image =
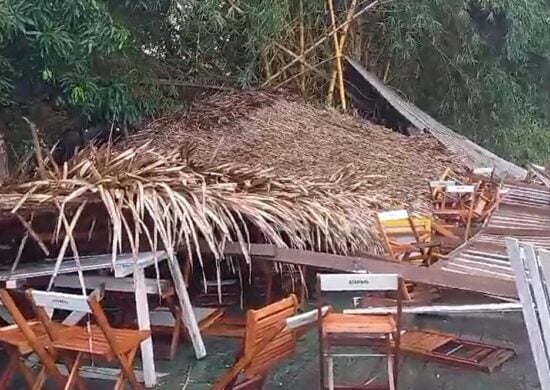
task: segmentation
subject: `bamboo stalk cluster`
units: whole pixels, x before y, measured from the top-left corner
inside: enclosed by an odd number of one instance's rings
[[[299,4],[297,15],[286,30],[286,35],[266,47],[262,56],[265,80],[263,86],[271,86],[280,87],[295,83],[306,96],[324,97],[325,103],[330,106],[339,106],[344,112],[349,106],[346,93],[346,83],[344,75],[346,44],[351,41],[354,29],[353,25],[360,17],[377,8],[383,1],[377,0],[373,1],[355,0],[341,2],[346,8],[335,10],[334,0],[325,0],[325,20],[317,15],[305,15],[303,0]],[[338,99],[333,99],[336,92]]]

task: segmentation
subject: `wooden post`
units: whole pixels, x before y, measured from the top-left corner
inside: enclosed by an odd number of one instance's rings
[[[136,268],[133,274],[135,291],[135,299],[138,325],[140,330],[150,330],[150,325],[149,310],[147,298],[147,291],[144,270],[142,267]],[[144,383],[146,388],[150,388],[156,386],[156,376],[154,362],[154,356],[152,338],[150,337],[141,343],[141,356],[143,367]]]
[[[174,253],[169,253],[168,261],[169,268],[173,279],[174,285],[181,309],[183,321],[194,348],[196,358],[200,359],[206,356],[206,350],[195,315],[193,311],[190,299],[188,294],[186,285],[180,268]]]

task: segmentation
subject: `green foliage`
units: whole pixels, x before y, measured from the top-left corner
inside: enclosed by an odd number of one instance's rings
[[[415,2],[399,1],[389,2],[367,26],[367,34],[373,37],[371,51],[377,55],[372,67],[379,69],[381,75],[389,65],[388,81],[414,100],[420,107],[479,141],[520,161],[526,158],[543,158],[548,151],[539,141],[550,138],[548,113],[550,109],[550,63],[548,55],[550,47],[550,9],[544,0],[450,0],[446,1],[420,0]],[[533,149],[528,153],[521,151]]]
[[[272,45],[275,41],[298,52],[297,28],[300,2],[287,0],[0,0],[0,121],[6,109],[23,116],[27,106],[38,100],[93,121],[107,119],[133,123],[168,109],[186,97],[187,90],[170,86],[172,80],[202,84],[221,84],[233,86],[260,85],[271,64],[279,65],[292,58]],[[547,157],[550,122],[550,11],[544,0],[395,0],[379,6],[362,21],[348,39],[351,52],[368,60],[368,66],[432,115],[506,157],[522,161],[529,159],[541,161]],[[327,28],[323,0],[302,1],[308,42],[315,42]],[[310,54],[308,60],[321,71],[329,73],[331,39]],[[311,74],[312,87],[320,92],[326,89],[325,80]],[[348,1],[334,1],[341,21]],[[291,71],[300,71],[298,64]]]
[[[149,90],[150,94],[136,94],[145,72],[140,67],[143,62],[143,54],[137,50],[133,38],[125,25],[114,20],[104,2],[89,0],[73,0],[69,1],[55,0],[0,0],[0,65],[3,70],[0,80],[0,103],[5,105],[15,100],[24,101],[45,93],[47,99],[54,100],[57,105],[71,107],[78,110],[87,120],[109,119],[135,123],[144,115],[152,114],[162,101],[163,94],[156,96],[154,87]]]

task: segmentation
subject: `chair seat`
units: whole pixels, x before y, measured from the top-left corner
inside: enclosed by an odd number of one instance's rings
[[[388,315],[354,315],[338,313],[328,313],[322,321],[322,329],[324,334],[383,334],[395,332],[397,328],[394,318]]]
[[[62,337],[54,342],[53,345],[56,349],[87,353],[102,356],[109,360],[113,357],[113,352],[102,330],[96,325],[92,325],[89,332],[87,327],[74,327],[71,332],[70,337]],[[130,329],[125,329],[111,328],[111,334],[115,341],[117,352],[124,353],[128,352],[150,336],[150,332]]]
[[[445,210],[440,210],[434,211],[433,215],[442,215],[461,216],[466,216],[469,214],[469,210],[465,209],[449,209]]]
[[[29,343],[27,339],[23,333],[17,325],[8,325],[0,328],[0,342],[10,345],[18,349],[21,354],[26,354],[32,352],[32,348]],[[38,339],[43,338],[48,336],[44,327],[40,322],[36,321],[29,321],[28,324]]]

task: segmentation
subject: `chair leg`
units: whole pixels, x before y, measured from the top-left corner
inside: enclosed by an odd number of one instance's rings
[[[26,365],[24,360],[20,360],[18,361],[19,371],[23,376],[28,387],[30,389],[33,387],[35,382],[36,382],[36,378],[32,370],[27,366]]]
[[[174,318],[175,324],[172,333],[170,345],[170,352],[169,359],[174,361],[176,354],[178,345],[180,341],[180,337],[183,335],[182,328],[182,318],[181,311],[174,301],[172,296],[165,297],[165,299],[169,309],[172,314]]]
[[[386,338],[387,363],[388,379],[388,384],[389,390],[396,390],[395,373],[394,359],[390,337],[390,335],[387,335]]]
[[[122,355],[118,355],[119,363],[121,367],[121,372],[119,377],[115,385],[115,389],[119,389],[117,386],[123,385],[125,380],[128,381],[134,390],[142,390],[143,386],[138,382],[133,369],[133,362],[139,346],[135,346],[126,356]]]
[[[75,359],[73,359],[67,355],[62,357],[65,364],[69,370],[69,374],[67,380],[65,388],[66,390],[70,390],[75,383],[80,390],[85,390],[85,387],[79,375],[79,371],[83,354],[80,352],[78,352]]]
[[[327,375],[328,389],[330,390],[334,390],[334,365],[333,358],[332,356],[328,356],[326,360],[327,364]]]
[[[47,372],[45,367],[42,367],[31,389],[34,390],[41,390],[47,378]]]

